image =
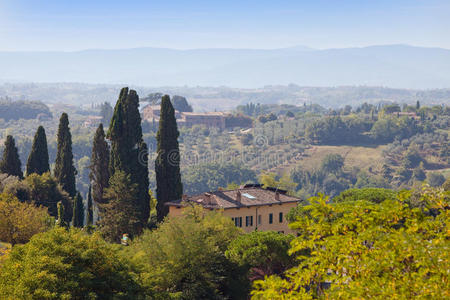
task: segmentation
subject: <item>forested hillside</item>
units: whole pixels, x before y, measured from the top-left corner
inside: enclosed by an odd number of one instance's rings
[[[43,103],[39,101],[25,101],[21,100],[13,101],[7,98],[0,98],[0,119],[3,119],[4,121],[24,119],[37,119],[35,118],[45,119],[52,118],[52,115],[48,107]]]

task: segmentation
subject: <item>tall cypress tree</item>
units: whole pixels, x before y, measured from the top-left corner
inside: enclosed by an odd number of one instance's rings
[[[83,227],[84,223],[84,209],[83,200],[79,192],[78,192],[75,197],[74,201],[73,212],[72,226],[75,227],[79,228]]]
[[[21,168],[21,162],[19,156],[17,147],[15,146],[15,142],[14,138],[9,134],[6,139],[4,148],[2,161],[0,163],[0,172],[5,173],[12,176],[16,176],[22,179],[23,175]]]
[[[39,126],[35,135],[34,138],[31,151],[29,155],[27,163],[26,168],[27,175],[34,173],[41,175],[46,172],[50,172],[49,163],[49,159],[47,141],[44,126]]]
[[[168,208],[165,204],[166,202],[177,200],[182,198],[182,185],[180,171],[180,160],[178,138],[179,134],[176,121],[175,112],[168,95],[164,95],[161,101],[161,109],[159,125],[159,129],[157,135],[157,157],[155,163],[156,180],[157,186],[156,190],[157,196],[157,219],[160,223],[168,213]]]
[[[57,225],[61,227],[67,228],[68,226],[65,220],[64,219],[64,214],[65,208],[62,202],[58,202],[57,205],[58,217],[57,221]]]
[[[100,124],[96,131],[93,142],[91,161],[89,178],[90,178],[92,190],[92,197],[94,201],[98,204],[104,203],[104,190],[108,187],[109,183],[109,159],[110,161],[109,147],[105,139],[105,135],[103,127],[103,124]]]
[[[57,153],[54,170],[54,175],[57,180],[61,185],[64,190],[73,198],[76,194],[76,190],[75,181],[76,170],[73,164],[72,142],[70,130],[69,125],[68,115],[64,113],[60,116],[60,121],[57,136]]]
[[[89,189],[87,197],[87,212],[86,225],[88,226],[92,226],[93,224],[93,203],[91,190],[91,186],[89,186]]]
[[[132,205],[127,207],[134,207],[139,213],[139,223],[137,227],[143,228],[148,220],[150,209],[150,200],[148,192],[148,173],[147,146],[144,142],[142,136],[141,118],[139,111],[139,98],[136,91],[123,88],[120,93],[109,128],[108,137],[111,141],[111,151],[109,168],[111,178],[116,172],[120,171],[130,176],[131,183],[137,185],[135,196],[127,198],[133,201]]]

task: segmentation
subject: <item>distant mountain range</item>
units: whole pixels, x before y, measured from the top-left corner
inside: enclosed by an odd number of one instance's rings
[[[304,86],[335,86],[350,85],[383,86],[419,89],[450,87],[450,50],[438,48],[427,48],[402,45],[387,45],[359,48],[352,48],[317,50],[306,47],[296,47],[270,50],[248,49],[208,49],[178,50],[158,48],[143,48],[116,50],[90,50],[71,52],[0,52],[0,80],[5,81],[34,82],[75,82],[140,85],[145,86],[208,86],[261,87],[265,85],[286,85],[292,83]]]

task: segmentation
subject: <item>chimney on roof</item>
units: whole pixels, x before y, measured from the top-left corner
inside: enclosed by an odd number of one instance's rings
[[[205,204],[211,204],[211,200],[212,194],[207,192],[205,194],[204,192],[205,198]]]
[[[280,194],[277,190],[275,193],[275,201],[280,201]]]
[[[236,196],[236,201],[240,203],[241,203],[241,191],[238,189]]]

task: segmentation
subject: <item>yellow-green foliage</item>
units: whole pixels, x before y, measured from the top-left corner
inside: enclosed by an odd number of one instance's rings
[[[225,218],[218,213],[209,213],[203,214],[197,207],[183,217],[166,219],[155,231],[146,231],[132,243],[128,250],[141,270],[140,276],[146,289],[152,290],[157,294],[168,293],[161,298],[194,299],[226,299],[234,293],[233,289],[239,282],[238,274],[234,272],[234,265],[225,258],[225,252],[230,242],[241,233],[240,229],[236,228],[229,218]]]
[[[133,272],[126,259],[118,254],[117,245],[110,245],[100,238],[98,234],[89,235],[78,230],[67,231],[59,226],[52,230],[35,235],[26,245],[15,245],[0,269],[0,299],[95,299],[140,299],[139,287],[132,277]]]
[[[0,242],[0,267],[2,263],[2,262],[6,259],[11,249],[10,244],[8,244]]]
[[[273,276],[256,282],[252,294],[254,299],[446,299],[450,298],[449,274],[450,267],[449,194],[443,191],[425,187],[421,194],[420,205],[409,206],[410,193],[401,193],[396,200],[387,200],[379,204],[364,201],[346,202],[335,204],[328,203],[327,198],[317,197],[310,199],[311,205],[305,207],[298,220],[292,224],[292,228],[298,230],[300,235],[293,242],[290,252],[298,256],[298,265],[287,272],[286,277]]]
[[[54,221],[48,214],[46,208],[41,207],[37,207],[33,204],[19,202],[16,197],[8,194],[0,194],[0,240],[11,244],[24,243],[28,242],[33,235],[47,230],[51,227]]]

